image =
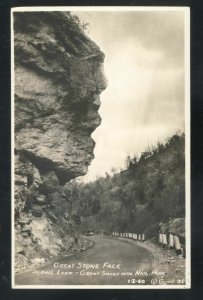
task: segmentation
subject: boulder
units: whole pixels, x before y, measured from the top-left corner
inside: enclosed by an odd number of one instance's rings
[[[32,215],[36,217],[42,217],[43,213],[43,211],[41,207],[36,205],[35,204],[32,208]]]
[[[43,183],[43,188],[46,193],[52,193],[56,191],[57,189],[57,187],[59,183],[58,177],[57,177],[55,172],[53,171],[47,171],[49,172],[44,172],[41,174],[41,178]]]
[[[26,255],[25,254],[25,250],[21,247],[17,247],[16,252],[18,254]]]
[[[28,233],[26,232],[22,232],[22,236],[25,237],[29,237]]]
[[[45,195],[40,194],[35,198],[35,202],[40,205],[44,205],[47,204],[47,199]]]
[[[30,224],[32,220],[31,218],[24,217],[26,218],[19,219],[18,222],[20,225],[23,225]]]
[[[21,232],[27,232],[29,234],[32,230],[30,226],[29,225],[25,225],[21,228]]]

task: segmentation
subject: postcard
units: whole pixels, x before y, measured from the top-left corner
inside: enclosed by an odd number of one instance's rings
[[[190,48],[190,11],[188,7],[106,7],[86,6],[68,7],[20,7],[11,9],[12,123],[12,288],[17,289],[181,289],[190,288],[191,275],[190,256]]]

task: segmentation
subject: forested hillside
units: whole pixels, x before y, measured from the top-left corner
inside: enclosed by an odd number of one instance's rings
[[[81,232],[85,231],[88,228],[92,228],[97,231],[103,230],[108,233],[115,231],[144,232],[149,238],[158,232],[159,225],[160,221],[165,223],[176,218],[184,218],[185,214],[185,134],[175,134],[164,143],[157,142],[157,145],[143,152],[140,157],[126,158],[126,169],[119,172],[113,171],[111,175],[106,174],[106,177],[98,177],[95,181],[86,184],[75,181],[72,182],[72,195],[73,211]]]

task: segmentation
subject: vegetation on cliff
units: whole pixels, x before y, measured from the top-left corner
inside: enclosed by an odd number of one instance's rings
[[[126,163],[126,169],[119,172],[113,171],[113,175],[106,174],[106,177],[98,177],[95,181],[86,184],[77,182],[72,182],[72,189],[73,209],[77,215],[81,217],[81,229],[89,227],[99,231],[101,229],[107,232],[115,231],[126,232],[144,232],[148,237],[152,236],[158,232],[160,222],[167,222],[176,218],[184,218],[185,214],[185,137],[183,133],[177,133],[171,137],[164,143],[158,142],[157,145],[143,152],[140,157],[135,156],[131,158],[127,156]]]

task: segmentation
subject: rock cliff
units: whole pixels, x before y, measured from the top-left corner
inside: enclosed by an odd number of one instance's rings
[[[71,213],[71,192],[68,182],[75,177],[86,174],[88,166],[93,158],[94,142],[90,135],[100,123],[101,119],[98,114],[100,103],[99,94],[105,89],[107,84],[103,72],[104,55],[96,44],[85,34],[78,18],[67,12],[15,12],[14,17],[14,53],[15,75],[15,207],[15,224],[17,241],[16,246],[16,252],[22,259],[27,261],[40,253],[48,252],[54,255],[75,247],[78,242],[76,227],[79,222],[77,216],[73,217]],[[64,249],[63,238],[69,239]]]

